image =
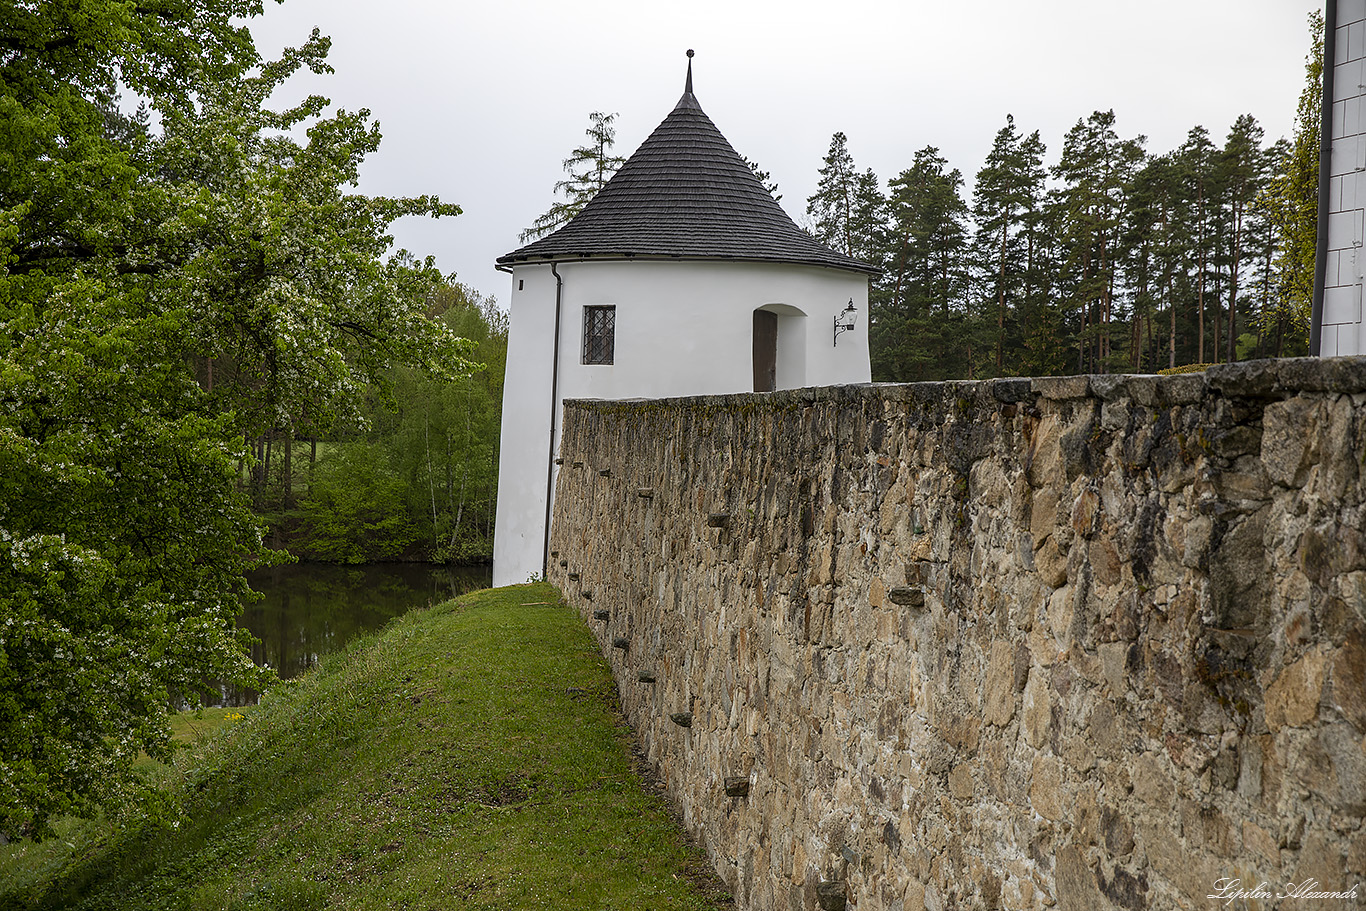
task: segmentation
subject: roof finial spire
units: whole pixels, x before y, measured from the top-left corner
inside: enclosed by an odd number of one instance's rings
[[[686,53],[688,60],[687,76],[685,86],[685,94],[692,94],[693,90],[692,79],[692,67],[691,65],[694,54],[694,49],[688,49]]]

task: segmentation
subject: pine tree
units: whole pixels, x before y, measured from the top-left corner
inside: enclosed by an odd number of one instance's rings
[[[876,264],[883,244],[882,235],[886,202],[881,192],[879,180],[871,169],[859,173],[847,148],[847,137],[839,131],[833,137],[820,174],[817,192],[807,199],[806,215],[812,220],[812,233],[824,243],[845,254]]]
[[[1217,153],[1206,128],[1197,125],[1189,131],[1186,142],[1174,153],[1181,180],[1186,189],[1185,214],[1188,227],[1186,239],[1191,259],[1188,267],[1193,270],[1184,284],[1187,298],[1194,317],[1196,336],[1191,363],[1207,363],[1205,337],[1209,293],[1215,285],[1211,270],[1215,256],[1212,193],[1214,189],[1214,162]]]
[[[1009,312],[1012,306],[1017,310],[1022,306],[1030,250],[1026,227],[1027,221],[1042,205],[1046,172],[1043,166],[1044,147],[1037,130],[1027,137],[1020,136],[1012,115],[1007,115],[1007,124],[997,134],[992,148],[975,179],[973,215],[976,226],[974,258],[984,291],[982,297],[995,311],[995,372],[999,375],[1005,373]]]
[[[1146,356],[1151,356],[1153,319],[1161,296],[1162,284],[1160,276],[1162,270],[1161,243],[1162,189],[1157,179],[1161,172],[1158,158],[1150,160],[1135,176],[1129,187],[1127,203],[1128,218],[1120,235],[1121,263],[1130,304],[1131,328],[1127,368],[1134,372],[1141,372]]]
[[[967,286],[967,207],[961,195],[963,177],[957,169],[950,170],[937,148],[930,146],[917,151],[913,165],[890,183],[890,227],[885,294],[870,329],[874,376],[882,380],[939,379],[969,375],[974,355],[981,355],[982,343],[973,344],[965,306]]]
[[[553,192],[566,196],[565,201],[555,203],[533,222],[532,226],[521,232],[520,239],[524,243],[553,232],[573,218],[606,184],[625,161],[623,157],[609,154],[615,142],[615,113],[607,114],[595,111],[589,114],[591,125],[585,132],[590,141],[587,145],[576,148],[562,164],[569,177],[556,183]]]
[[[1293,147],[1290,141],[1283,138],[1274,143],[1265,151],[1267,179],[1251,207],[1256,217],[1252,221],[1250,241],[1254,256],[1251,279],[1255,296],[1255,306],[1249,301],[1250,325],[1257,331],[1257,357],[1276,357],[1301,355],[1307,352],[1305,333],[1293,330],[1289,309],[1282,306],[1283,284],[1292,278],[1284,269],[1289,238],[1286,224],[1276,203],[1276,183],[1286,180]],[[1312,272],[1311,268],[1310,298],[1312,301]]]
[[[1067,269],[1077,277],[1074,300],[1081,323],[1078,339],[1078,369],[1103,371],[1109,368],[1113,341],[1110,334],[1116,307],[1118,238],[1121,229],[1128,186],[1143,159],[1144,136],[1122,141],[1115,131],[1114,111],[1097,112],[1074,126],[1065,137],[1063,151],[1052,176],[1064,182],[1059,197],[1065,218],[1063,225]]]
[[[778,192],[779,188],[776,182],[771,179],[771,174],[760,167],[757,162],[751,160],[747,157],[743,157],[744,162],[754,174],[767,191],[774,197],[775,201],[781,201],[782,195]]]
[[[1132,218],[1127,239],[1131,259],[1130,270],[1143,283],[1135,299],[1147,319],[1148,337],[1165,338],[1166,357],[1159,357],[1154,344],[1150,342],[1148,366],[1172,368],[1178,365],[1178,286],[1183,286],[1189,258],[1186,208],[1187,192],[1176,156],[1171,153],[1150,159],[1138,173],[1132,185],[1130,208]],[[1162,328],[1154,331],[1155,319],[1160,312],[1166,313]],[[1144,359],[1140,357],[1132,361],[1136,368],[1143,367]]]
[[[1267,180],[1268,159],[1262,144],[1264,132],[1253,116],[1244,114],[1237,118],[1216,161],[1216,179],[1218,183],[1222,244],[1220,264],[1228,277],[1224,283],[1227,290],[1227,328],[1225,334],[1225,361],[1230,362],[1237,360],[1237,316],[1241,276],[1250,256],[1256,255],[1252,245],[1258,213],[1252,209],[1252,204],[1261,192]]]

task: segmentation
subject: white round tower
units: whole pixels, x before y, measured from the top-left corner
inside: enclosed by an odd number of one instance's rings
[[[544,573],[562,401],[579,398],[622,399],[729,393],[870,382],[866,328],[869,278],[877,268],[833,251],[796,226],[703,111],[692,92],[691,60],[684,93],[673,110],[589,203],[562,229],[496,260],[499,268],[512,273],[511,319],[503,406],[493,584],[515,584]]]

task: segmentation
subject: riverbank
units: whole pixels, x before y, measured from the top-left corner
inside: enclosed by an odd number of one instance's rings
[[[174,823],[125,826],[77,822],[62,826],[60,838],[38,845],[0,846],[0,906],[32,909],[163,908],[293,909],[522,908],[706,909],[727,904],[701,851],[687,845],[657,789],[643,782],[635,765],[632,736],[619,719],[613,681],[590,634],[549,585],[528,585],[476,592],[432,609],[414,611],[324,662],[319,669],[271,692],[254,709],[225,715],[222,727],[197,741],[169,771],[179,808]]]

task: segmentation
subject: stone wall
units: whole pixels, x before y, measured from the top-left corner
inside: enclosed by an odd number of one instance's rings
[[[742,909],[919,908],[1207,908],[1220,879],[1274,893],[1310,879],[1322,890],[1348,890],[1366,875],[1366,358],[1245,363],[1172,378],[1104,376],[858,387],[643,402],[577,402],[567,405],[553,533],[551,576],[594,629],[615,671],[628,716],[691,829],[702,838]],[[1364,886],[1347,903],[1303,899],[1281,907],[1360,907]],[[1257,898],[1230,907],[1277,907]]]

